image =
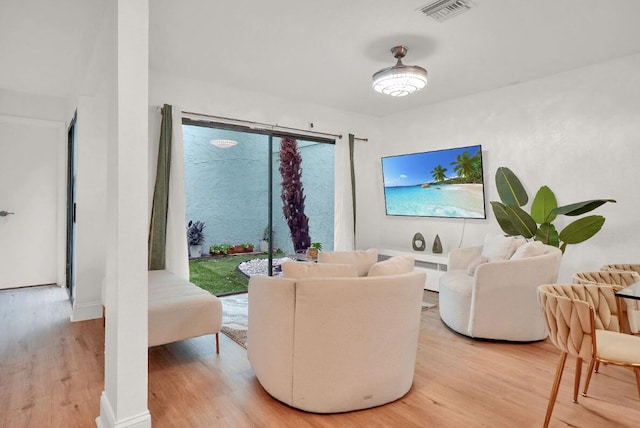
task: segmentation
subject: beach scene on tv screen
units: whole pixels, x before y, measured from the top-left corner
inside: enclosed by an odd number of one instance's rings
[[[386,211],[387,215],[441,217],[466,218],[485,218],[485,211],[481,146],[473,146],[385,157],[382,158],[382,164]]]

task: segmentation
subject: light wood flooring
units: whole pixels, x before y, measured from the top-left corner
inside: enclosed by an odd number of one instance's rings
[[[436,308],[423,312],[414,384],[408,395],[393,403],[373,409],[343,414],[327,415],[310,414],[293,409],[274,400],[262,389],[253,374],[244,349],[221,334],[221,355],[216,355],[213,335],[149,349],[149,406],[154,427],[490,427],[542,427],[549,393],[559,354],[548,341],[529,344],[511,344],[476,341],[455,334],[442,325]],[[99,399],[103,386],[103,328],[101,320],[73,323],[69,322],[70,306],[65,290],[58,287],[36,287],[0,291],[0,427],[95,427],[95,419],[99,412]],[[589,397],[580,397],[578,405],[571,400],[575,360],[569,359],[551,422],[551,427],[640,427],[640,404],[632,372],[620,367],[605,366],[592,379]],[[425,292],[425,300],[437,303],[437,293]]]

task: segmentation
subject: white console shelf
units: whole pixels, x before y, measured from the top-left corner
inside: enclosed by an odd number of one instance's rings
[[[439,277],[447,271],[448,259],[448,255],[444,254],[435,254],[429,251],[412,251],[393,249],[379,249],[378,251],[379,255],[388,257],[397,256],[411,256],[415,259],[416,269],[425,271],[427,276],[424,288],[431,291],[438,291]]]

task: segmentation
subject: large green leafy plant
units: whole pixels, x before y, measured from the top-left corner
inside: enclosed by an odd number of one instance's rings
[[[507,167],[500,167],[496,172],[496,186],[501,202],[494,201],[490,202],[497,221],[504,232],[509,236],[520,235],[527,239],[533,238],[546,244],[558,247],[564,252],[568,244],[578,244],[594,236],[602,227],[605,222],[605,217],[598,215],[591,215],[580,218],[572,222],[558,232],[553,222],[558,215],[577,216],[587,213],[608,202],[617,202],[612,199],[602,199],[585,201],[563,206],[558,206],[555,195],[549,187],[543,186],[538,190],[531,204],[530,215],[522,208],[529,202],[527,193],[517,176]]]

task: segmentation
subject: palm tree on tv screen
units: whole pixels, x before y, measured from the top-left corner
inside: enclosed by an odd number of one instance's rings
[[[447,170],[448,169],[441,166],[443,165],[437,165],[431,172],[433,179],[437,182],[441,182],[445,180],[446,176],[445,174]]]
[[[456,160],[450,164],[454,166],[454,172],[458,173],[458,177],[464,179],[469,182],[482,182],[481,157],[481,152],[479,151],[471,157],[467,151],[465,151],[460,155],[456,156]]]

